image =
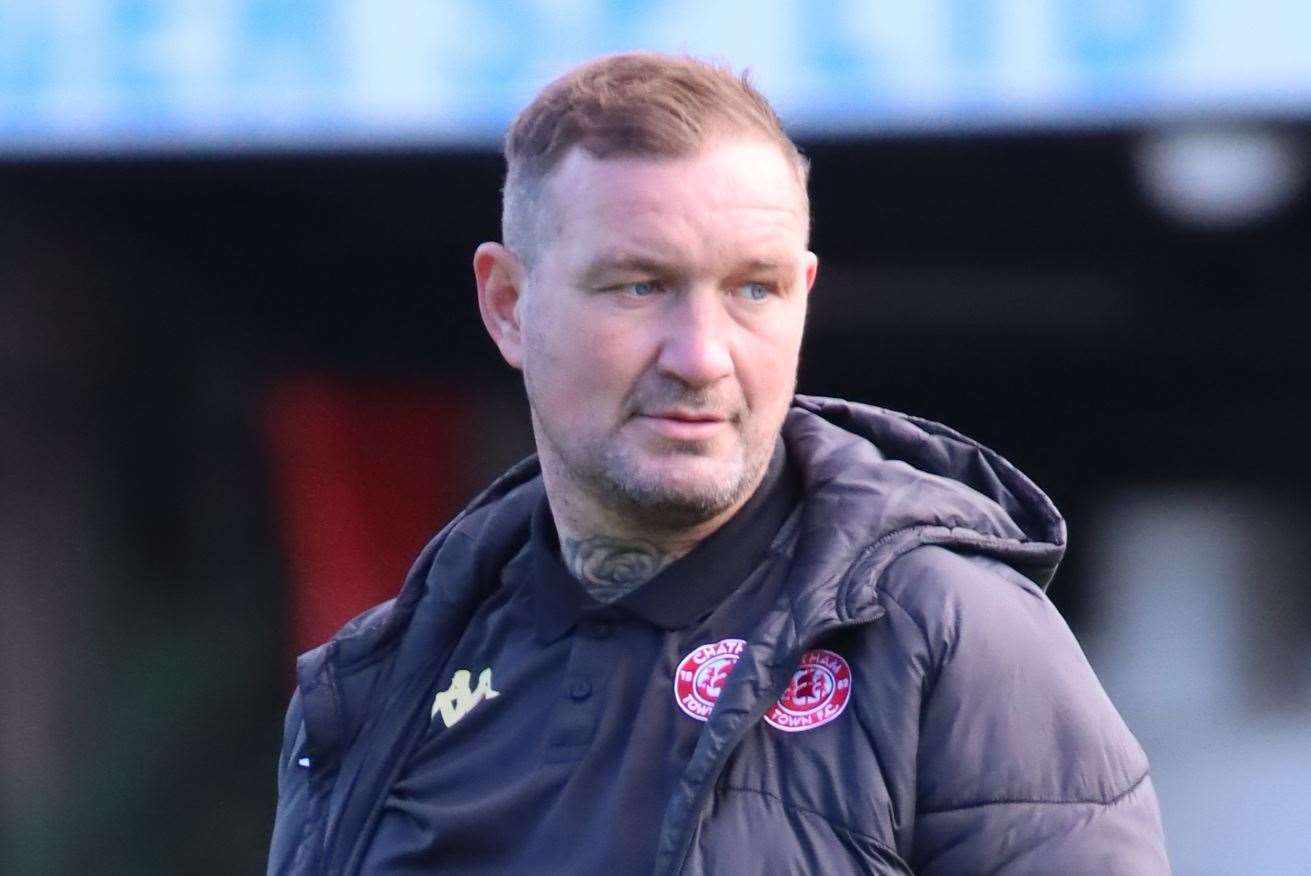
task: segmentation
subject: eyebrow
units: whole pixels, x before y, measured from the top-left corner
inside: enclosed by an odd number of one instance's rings
[[[785,270],[790,267],[789,261],[768,259],[751,259],[739,266],[739,272],[748,274],[778,272]]]
[[[670,266],[655,259],[632,255],[619,255],[615,256],[603,256],[591,262],[583,272],[584,283],[590,284],[600,281],[610,275],[617,274],[635,274],[647,276],[666,276],[672,272]]]
[[[667,276],[677,272],[671,266],[656,259],[634,255],[601,256],[586,267],[583,275],[584,281],[590,283],[599,281],[611,274],[627,273],[660,277]],[[779,273],[789,269],[791,260],[783,259],[756,258],[747,260],[735,266],[732,273],[736,275]]]

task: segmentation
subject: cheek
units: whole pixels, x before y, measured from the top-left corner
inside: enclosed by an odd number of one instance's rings
[[[796,375],[802,333],[800,321],[788,319],[779,321],[752,335],[749,351],[739,369],[739,378],[750,405],[758,410],[785,409],[790,401]]]
[[[630,385],[638,342],[630,333],[611,321],[601,320],[581,309],[567,314],[537,314],[526,334],[525,373],[543,399],[547,397],[571,404],[575,411],[581,412],[595,407],[595,402],[608,397],[625,395]]]

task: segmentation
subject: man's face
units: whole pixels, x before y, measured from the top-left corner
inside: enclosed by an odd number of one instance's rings
[[[752,138],[715,140],[695,156],[677,159],[596,159],[581,149],[572,150],[548,180],[542,245],[520,301],[523,367],[539,450],[545,464],[600,505],[675,527],[707,521],[745,499],[764,471],[793,393],[808,293],[816,272],[816,257],[807,251],[808,215],[798,174],[775,144]]]

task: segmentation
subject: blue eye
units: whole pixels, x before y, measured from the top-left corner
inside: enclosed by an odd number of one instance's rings
[[[771,288],[765,283],[753,282],[748,282],[740,286],[739,290],[743,296],[753,301],[761,301],[768,297]]]
[[[635,297],[646,297],[655,293],[658,288],[656,283],[648,281],[641,281],[628,284],[627,288]]]

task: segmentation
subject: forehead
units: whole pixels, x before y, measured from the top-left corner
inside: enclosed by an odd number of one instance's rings
[[[686,259],[718,259],[730,255],[759,258],[804,252],[809,221],[805,190],[796,167],[775,143],[749,137],[714,141],[692,156],[669,158],[597,158],[575,147],[547,181],[550,232],[548,249],[571,261],[592,256],[597,250]]]

